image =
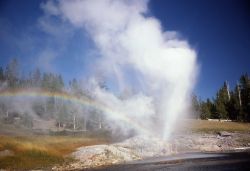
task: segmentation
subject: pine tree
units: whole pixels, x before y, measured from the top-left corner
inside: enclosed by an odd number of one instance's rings
[[[19,72],[19,68],[18,61],[16,59],[12,59],[14,60],[10,60],[12,61],[7,65],[5,73],[6,79],[8,82],[9,87],[16,87],[18,83]]]
[[[228,90],[227,83],[225,82],[222,88],[217,92],[215,102],[216,114],[219,119],[228,119],[229,115],[228,114],[227,106],[229,102],[230,98],[228,94]]]
[[[4,75],[4,71],[2,67],[0,67],[0,82],[3,82],[5,79]]]
[[[41,84],[41,73],[39,69],[38,68],[33,72],[32,77],[32,86],[37,87],[39,87]]]
[[[246,121],[250,121],[250,79],[248,75],[249,74],[246,74],[242,75],[240,79],[241,99],[242,103],[241,108],[241,118]]]
[[[239,119],[240,109],[240,105],[238,97],[238,93],[237,86],[234,91],[229,94],[231,94],[231,98],[228,104],[228,110],[229,118],[232,120],[237,120]]]
[[[212,113],[213,109],[212,110],[213,105],[210,100],[209,97],[206,102],[201,102],[201,108],[200,106],[201,110],[200,108],[201,111],[200,118],[203,119],[211,118]]]
[[[192,109],[193,115],[197,120],[200,116],[200,111],[201,113],[200,108],[200,104],[196,95],[193,95],[192,98]]]

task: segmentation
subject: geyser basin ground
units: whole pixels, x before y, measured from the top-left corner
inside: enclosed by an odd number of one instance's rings
[[[218,152],[246,150],[250,148],[250,144],[242,141],[238,141],[238,139],[243,138],[250,139],[250,133],[230,133],[230,135],[223,134],[193,133],[178,134],[172,136],[170,140],[166,142],[159,139],[153,137],[143,136],[136,136],[128,139],[122,142],[108,145],[98,145],[80,148],[75,152],[71,154],[77,161],[66,166],[58,167],[53,168],[56,170],[65,170],[89,168],[96,168],[103,167],[108,165],[123,164],[139,164],[146,163],[171,161],[175,162],[181,160],[196,159],[205,158],[224,157],[218,154],[211,154],[199,153],[202,152]]]
[[[68,170],[72,169],[81,170],[87,167],[91,168],[90,170],[101,167],[102,168],[111,164],[112,166],[116,164],[120,165],[122,163],[126,164],[132,162],[130,161],[126,162],[122,157],[118,158],[114,157],[118,152],[121,153],[119,150],[123,150],[122,155],[126,156],[132,152],[137,151],[137,156],[141,154],[146,154],[149,156],[155,153],[150,153],[150,150],[156,151],[158,150],[161,154],[165,154],[169,156],[176,156],[179,154],[188,153],[188,154],[199,151],[209,151],[213,148],[215,153],[229,150],[238,151],[236,148],[243,147],[249,147],[250,139],[250,123],[224,122],[211,122],[203,120],[186,120],[183,121],[181,130],[173,135],[170,142],[166,143],[166,147],[173,147],[173,153],[169,150],[160,151],[160,147],[152,148],[156,146],[151,142],[139,141],[139,144],[132,141],[134,145],[128,145],[126,144],[132,140],[138,140],[138,138],[131,138],[121,143],[110,144],[111,139],[108,137],[102,137],[97,133],[95,137],[92,131],[90,138],[88,135],[76,136],[54,136],[37,134],[37,131],[34,132],[30,129],[19,127],[15,127],[15,125],[0,125],[0,133],[1,137],[0,146],[0,169],[13,170],[30,170],[34,169],[49,170]],[[107,153],[102,153],[95,155],[97,153],[90,153],[93,158],[89,160],[89,165],[86,166],[84,162],[79,161],[71,162],[67,162],[68,156],[72,156],[72,152],[77,152],[78,147],[84,151],[84,146],[88,146],[88,149],[96,149],[93,147],[100,147],[101,151],[103,151],[103,146],[113,149],[115,144],[118,144],[114,155],[108,150],[104,151]],[[148,149],[142,152],[143,148],[137,148],[138,150],[132,150],[136,147],[136,143],[139,147],[141,142]],[[232,135],[224,137],[216,133],[221,131],[226,131]],[[138,160],[138,157],[134,158],[125,158],[134,161],[144,161],[143,159]],[[153,158],[155,159],[159,159],[159,155],[157,153]],[[130,169],[134,169],[136,168],[133,164]],[[145,158],[152,160],[152,156]],[[189,132],[183,132],[186,130],[193,130]],[[109,158],[105,155],[109,153]],[[115,162],[113,163],[109,162],[110,160]],[[102,146],[94,146],[98,144]]]
[[[216,170],[220,171],[229,170],[233,171],[244,170],[248,171],[250,168],[249,161],[250,163],[250,153],[248,152],[221,153],[202,153],[189,153],[177,155],[172,159],[174,157],[168,158],[170,157],[157,158],[153,160],[149,161],[148,160],[137,163],[123,164],[94,169],[86,169],[86,171],[90,170],[93,171],[128,171],[126,170],[133,171],[161,171],[165,170],[178,171],[185,171],[189,170],[194,171],[212,171]]]

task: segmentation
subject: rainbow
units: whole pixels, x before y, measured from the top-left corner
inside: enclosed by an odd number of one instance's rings
[[[97,109],[102,111],[106,114],[111,115],[125,122],[140,132],[148,134],[149,133],[148,129],[144,128],[142,125],[126,115],[126,114],[120,112],[114,111],[110,108],[102,104],[90,99],[85,97],[85,98],[72,95],[66,92],[60,91],[54,92],[44,89],[33,88],[31,89],[24,89],[20,88],[18,89],[9,89],[1,90],[0,93],[0,98],[7,97],[24,97],[22,98],[29,97],[44,97],[48,98],[51,97],[65,101],[70,101],[68,102],[79,104],[88,107]]]

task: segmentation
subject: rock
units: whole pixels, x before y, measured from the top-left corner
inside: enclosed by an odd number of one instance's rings
[[[211,145],[213,144],[209,145],[201,146],[200,149],[202,151],[210,151],[208,152],[215,151],[219,151],[220,149],[221,148],[216,145]]]
[[[176,151],[176,147],[166,142],[161,140],[154,137],[140,136],[136,136],[126,140],[122,142],[108,145],[97,145],[85,147],[78,148],[77,151],[73,152],[72,155],[77,161],[69,166],[68,170],[80,169],[85,168],[92,168],[101,166],[127,162],[135,160],[138,160],[149,157],[163,156],[171,154]],[[60,170],[60,168],[58,167],[52,170]]]
[[[232,136],[232,134],[228,132],[224,131],[221,131],[217,133],[222,137],[227,137]]]

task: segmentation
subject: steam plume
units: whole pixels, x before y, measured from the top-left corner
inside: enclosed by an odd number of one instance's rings
[[[197,70],[196,57],[196,53],[185,40],[181,40],[176,32],[164,31],[160,23],[156,18],[149,16],[148,1],[142,0],[70,0],[72,1],[63,0],[61,1],[49,1],[42,6],[47,15],[57,16],[66,22],[70,22],[74,27],[82,29],[89,34],[96,47],[96,50],[101,57],[96,63],[96,68],[106,76],[110,80],[117,83],[116,85],[119,91],[123,92],[126,88],[135,90],[135,93],[124,99],[119,98],[110,91],[106,91],[96,86],[92,87],[98,101],[104,104],[118,113],[122,113],[133,119],[147,129],[149,133],[156,133],[161,135],[164,139],[168,138],[174,127],[176,120],[183,114],[187,112],[188,105],[188,98],[194,85]],[[107,118],[112,120],[119,121],[119,116],[114,117],[108,115]],[[94,86],[96,81],[94,77],[92,81]]]

